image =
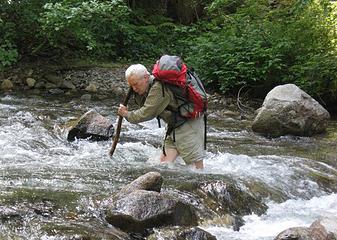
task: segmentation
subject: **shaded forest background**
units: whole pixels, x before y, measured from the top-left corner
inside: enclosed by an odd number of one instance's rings
[[[316,0],[163,0],[7,0],[0,0],[0,71],[7,71],[25,61],[35,61],[39,59],[61,63],[70,59],[85,59],[89,61],[132,62],[152,63],[164,53],[180,55],[189,66],[193,66],[209,88],[227,94],[235,94],[242,88],[253,97],[262,97],[277,84],[294,83],[308,93],[325,106],[332,109],[336,105],[337,95],[337,8],[336,1]]]

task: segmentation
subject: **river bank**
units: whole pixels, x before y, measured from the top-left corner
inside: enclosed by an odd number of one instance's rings
[[[129,63],[92,63],[82,62],[57,64],[56,65],[40,61],[35,63],[26,63],[8,70],[0,74],[0,82],[9,81],[9,86],[3,86],[3,92],[22,92],[27,94],[31,94],[49,96],[66,96],[72,98],[78,98],[85,100],[97,99],[102,100],[115,99],[121,101],[127,92],[128,88],[124,75]],[[230,119],[237,119],[252,118],[254,114],[255,109],[259,108],[264,99],[249,99],[243,94],[237,98],[239,96],[227,96],[218,93],[213,90],[206,89],[209,99],[209,107],[218,106],[212,114]],[[149,71],[152,66],[148,64]]]
[[[124,74],[126,69],[132,63],[114,63],[79,61],[72,60],[65,62],[52,63],[47,60],[40,60],[35,62],[21,63],[16,66],[11,68],[4,72],[0,72],[0,83],[7,79],[11,82],[10,86],[5,86],[4,91],[29,91],[35,94],[63,94],[76,96],[87,100],[92,97],[101,99],[110,98],[123,98],[127,91],[128,87],[125,80]],[[261,106],[263,99],[253,98],[243,91],[234,95],[222,94],[212,89],[205,88],[209,96],[210,104],[225,106],[229,111],[225,112],[232,117],[244,117],[251,116],[257,108]],[[337,108],[326,106],[333,120],[337,117]],[[147,64],[147,69],[151,70],[153,66],[152,64]]]

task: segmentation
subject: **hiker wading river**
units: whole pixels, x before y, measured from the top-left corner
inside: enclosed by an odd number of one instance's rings
[[[129,86],[135,91],[135,101],[140,109],[132,111],[128,111],[127,107],[121,104],[118,110],[119,115],[126,118],[130,123],[137,123],[147,121],[157,117],[164,120],[167,124],[160,160],[163,163],[174,162],[179,154],[187,165],[194,165],[196,169],[204,169],[203,161],[205,157],[205,140],[206,123],[204,117],[205,111],[205,107],[198,112],[194,114],[195,118],[189,118],[185,113],[190,109],[186,107],[187,100],[182,97],[177,96],[172,88],[172,84],[163,82],[149,73],[145,66],[138,64],[130,66],[125,73],[125,77]],[[164,55],[157,63],[154,68],[154,74],[166,80],[166,76],[161,76],[159,71],[171,71],[177,69],[178,74],[173,81],[178,81],[179,74],[184,76],[186,82],[186,67],[181,61],[179,57]],[[173,85],[177,89],[181,88]],[[205,93],[202,86],[203,93]],[[182,74],[180,73],[183,68]]]
[[[163,152],[159,144],[166,134],[165,126],[158,128],[156,119],[135,124],[124,121],[120,142],[112,158],[106,152],[111,143],[110,139],[98,142],[87,139],[76,139],[72,142],[67,141],[67,135],[61,126],[93,109],[114,122],[119,116],[117,115],[120,98],[106,93],[94,93],[89,101],[81,98],[83,92],[67,94],[52,94],[46,91],[37,89],[28,89],[24,91],[0,92],[0,239],[23,239],[36,240],[77,239],[81,237],[91,239],[111,239],[101,235],[112,230],[104,218],[104,210],[109,198],[138,177],[152,171],[160,172],[163,177],[162,192],[173,194],[191,204],[204,217],[198,223],[199,227],[216,236],[217,240],[272,240],[282,231],[291,227],[308,227],[316,220],[322,217],[337,216],[337,178],[336,149],[337,123],[334,119],[329,122],[327,133],[311,137],[285,136],[277,138],[266,138],[252,132],[251,125],[255,114],[251,112],[242,119],[226,112],[237,112],[234,101],[215,94],[209,98],[208,116],[207,149],[203,158],[204,169],[200,171],[187,167],[179,156],[173,164],[161,164],[157,157]],[[112,81],[116,90],[118,85],[125,87],[124,69],[118,69],[118,77],[106,74],[112,70],[95,70],[89,69],[72,71],[72,78],[88,83],[99,76],[106,76],[103,82]],[[230,214],[241,215],[243,221],[239,231],[235,231],[226,221]],[[244,198],[248,194],[267,206],[266,211],[260,216],[253,207],[251,198]],[[165,229],[155,229],[156,239],[173,239],[164,236]],[[245,194],[231,195],[231,184],[235,184]],[[160,98],[163,99],[161,85],[159,85]],[[227,209],[233,205],[232,211],[228,214]],[[202,122],[199,129],[205,128]]]

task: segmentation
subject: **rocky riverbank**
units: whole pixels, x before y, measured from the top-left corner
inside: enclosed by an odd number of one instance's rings
[[[124,72],[127,67],[127,65],[120,64],[108,67],[86,66],[41,66],[41,64],[37,64],[36,66],[28,65],[24,65],[18,68],[15,68],[1,75],[1,91],[8,91],[33,90],[36,93],[40,93],[47,92],[51,94],[73,94],[77,93],[88,94],[110,94],[108,93],[122,94],[127,88],[126,83],[124,80]]]
[[[80,98],[84,100],[89,100],[93,98],[98,99],[109,99],[114,98],[119,99],[123,99],[128,89],[124,74],[129,65],[125,64],[95,65],[68,65],[64,66],[60,65],[47,65],[39,62],[35,64],[25,64],[0,74],[0,91],[3,92],[21,91],[37,95],[66,95],[72,97]],[[236,98],[225,97],[225,96],[207,91],[209,95],[209,109],[215,108],[210,114],[216,117],[219,116],[225,120],[251,118],[255,115],[254,110],[259,107],[262,101],[250,101],[250,104],[238,102]]]

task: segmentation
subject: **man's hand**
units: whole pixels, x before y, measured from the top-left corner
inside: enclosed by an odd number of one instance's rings
[[[123,117],[127,117],[128,113],[128,111],[127,107],[122,104],[119,105],[118,114]]]

